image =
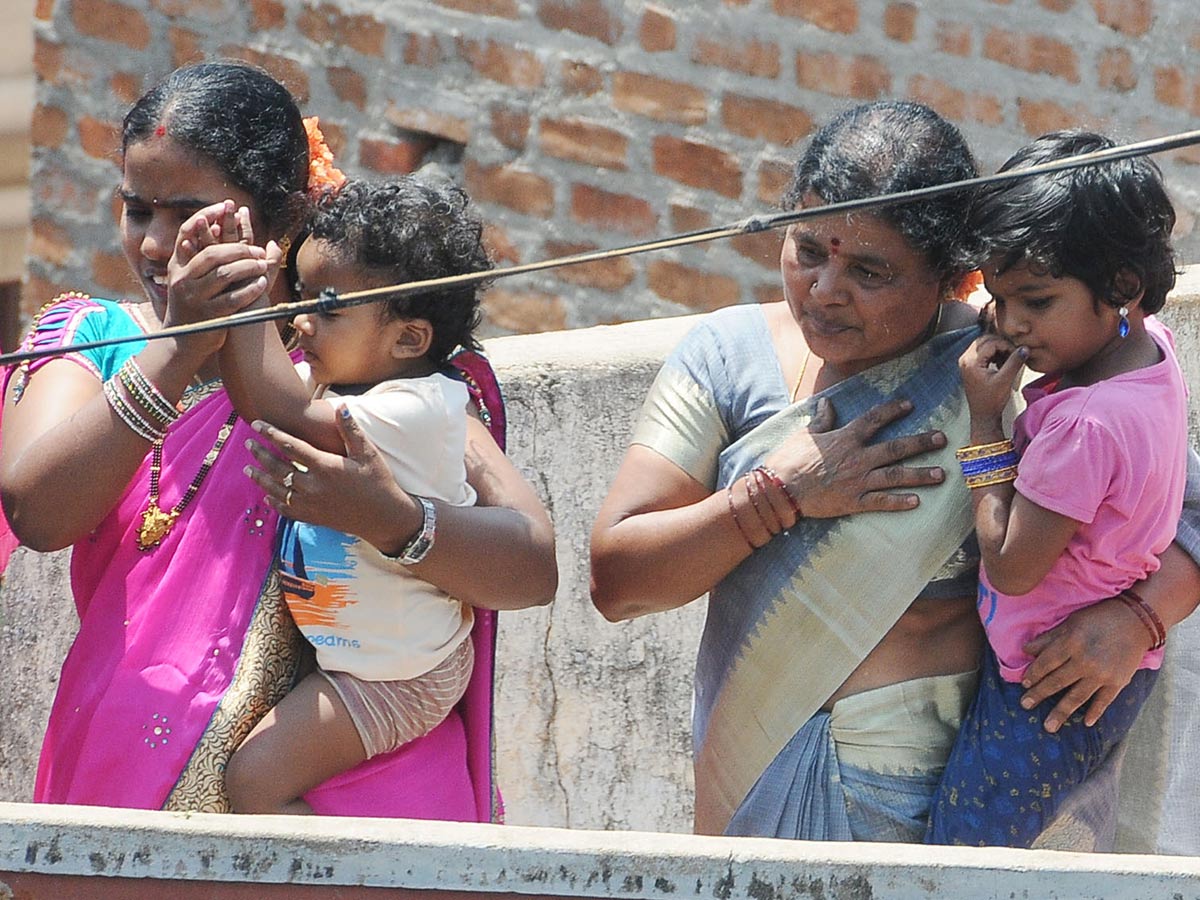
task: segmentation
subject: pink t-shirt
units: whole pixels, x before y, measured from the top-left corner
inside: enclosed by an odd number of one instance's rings
[[[1083,523],[1043,580],[1030,593],[1013,598],[995,590],[981,567],[978,609],[1005,680],[1018,683],[1032,658],[1022,651],[1023,644],[1065,620],[1074,611],[1116,594],[1159,568],[1158,556],[1174,539],[1182,506],[1186,471],[1187,437],[1187,393],[1169,329],[1149,316],[1145,326],[1165,354],[1160,363],[1090,385],[1049,392],[1054,380],[1045,376],[1024,389],[1027,407],[1014,424],[1014,442],[1020,455],[1016,490],[1035,504]],[[1142,668],[1159,668],[1164,653],[1150,650],[1142,660]]]

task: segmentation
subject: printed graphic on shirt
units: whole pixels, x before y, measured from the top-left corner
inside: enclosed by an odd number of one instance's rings
[[[330,529],[299,526],[293,522],[285,522],[280,553],[282,587],[286,601],[296,623],[314,644],[324,643],[314,638],[313,629],[347,629],[340,619],[342,611],[358,602],[351,595],[354,561],[351,550],[354,540],[351,536]]]

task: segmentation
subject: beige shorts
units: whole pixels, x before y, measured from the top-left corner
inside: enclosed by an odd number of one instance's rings
[[[362,741],[367,758],[388,752],[427,733],[443,721],[465,691],[472,672],[474,660],[473,643],[469,635],[435,668],[413,679],[386,681],[367,681],[343,672],[319,671],[332,685],[346,706]]]

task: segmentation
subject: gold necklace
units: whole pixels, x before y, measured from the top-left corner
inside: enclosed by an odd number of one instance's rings
[[[142,515],[142,523],[138,530],[137,543],[140,550],[147,551],[153,547],[158,546],[193,499],[229,437],[237,420],[237,411],[231,413],[220,429],[215,443],[205,456],[201,466],[177,504],[169,511],[162,510],[159,504],[159,482],[162,464],[163,438],[156,440],[153,445],[150,471],[148,504]]]
[[[811,349],[806,346],[806,353],[790,395],[790,399],[792,403],[796,402],[809,361],[811,357]]]

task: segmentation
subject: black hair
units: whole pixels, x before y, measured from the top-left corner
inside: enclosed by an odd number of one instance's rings
[[[977,166],[960,131],[927,106],[909,101],[884,100],[863,104],[845,110],[815,133],[795,166],[792,182],[780,204],[786,209],[793,209],[811,192],[827,203],[844,202],[976,177]],[[964,272],[960,247],[966,219],[967,197],[956,191],[938,197],[874,209],[871,213],[898,230],[908,243],[925,257],[927,264],[943,279]]]
[[[300,111],[289,91],[263,70],[238,61],[213,61],[178,68],[138,100],[123,120],[122,150],[157,135],[165,135],[203,160],[209,161],[253,199],[271,237],[279,237],[292,229],[305,213],[309,154],[307,137]]]
[[[448,180],[406,176],[390,182],[347,181],[339,190],[322,196],[309,223],[310,237],[330,244],[345,257],[379,275],[381,286],[491,270],[493,265],[482,242],[483,225],[464,191]],[[433,328],[433,339],[426,357],[440,366],[458,346],[479,349],[472,333],[480,321],[479,296],[482,285],[477,283],[391,299],[384,304],[383,315],[392,318],[414,318],[427,320]]]
[[[1176,215],[1157,166],[1145,156],[1127,159],[1033,176],[980,189],[972,206],[968,224],[973,236],[969,251],[978,265],[990,260],[1002,271],[1022,262],[1055,277],[1072,277],[1084,282],[1097,300],[1118,308],[1142,294],[1141,309],[1149,315],[1161,309],[1176,279],[1171,237]],[[1013,155],[999,170],[1007,171],[1115,146],[1109,138],[1087,131],[1060,131],[1043,135]]]

